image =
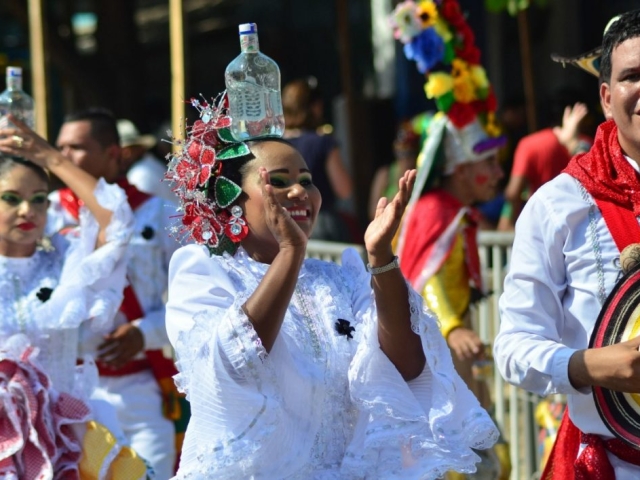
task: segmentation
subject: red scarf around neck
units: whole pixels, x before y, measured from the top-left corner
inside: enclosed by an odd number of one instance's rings
[[[596,200],[605,200],[632,211],[636,216],[640,216],[640,177],[624,156],[618,140],[618,130],[613,120],[609,120],[599,126],[592,148],[587,153],[575,155],[564,171],[577,179]]]

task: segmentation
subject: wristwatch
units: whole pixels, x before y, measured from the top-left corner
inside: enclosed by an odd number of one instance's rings
[[[368,272],[373,275],[381,274],[394,269],[399,268],[399,260],[397,256],[394,256],[391,262],[383,266],[379,267],[372,267],[368,262],[366,267]]]

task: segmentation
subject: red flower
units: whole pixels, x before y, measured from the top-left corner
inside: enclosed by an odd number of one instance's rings
[[[444,0],[442,4],[440,9],[440,13],[444,18],[447,22],[453,26],[459,25],[464,22],[464,18],[460,9],[458,2],[454,0]]]
[[[200,157],[204,144],[198,139],[194,138],[188,145],[187,152],[190,158],[197,161]]]
[[[473,45],[467,45],[457,48],[455,50],[458,57],[466,61],[471,64],[480,64],[480,50]]]
[[[219,142],[215,128],[218,128],[212,123],[205,123],[198,119],[192,126],[190,131],[190,135],[195,139],[197,139],[207,145],[215,148]]]
[[[475,113],[474,109],[471,104],[464,104],[459,102],[455,102],[451,107],[447,114],[454,126],[459,129],[463,127],[473,121],[475,117]]]
[[[223,115],[222,115],[218,117],[213,125],[213,127],[217,129],[229,127],[231,124],[231,118],[227,116]]]
[[[487,97],[485,100],[486,104],[486,110],[488,111],[495,112],[497,108],[497,100],[494,92],[492,87],[491,86]]]
[[[200,158],[200,162],[202,166],[198,176],[198,181],[199,185],[204,185],[208,181],[211,176],[212,170],[214,166],[215,162],[215,150],[208,146],[205,146],[202,150]]]

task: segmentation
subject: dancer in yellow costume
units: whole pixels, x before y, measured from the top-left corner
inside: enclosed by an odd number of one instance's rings
[[[477,240],[479,213],[471,205],[494,198],[503,173],[498,163],[497,151],[506,141],[495,124],[496,101],[480,60],[480,53],[474,42],[474,37],[456,0],[429,1],[424,0],[419,2],[407,1],[398,4],[391,20],[396,27],[395,36],[405,44],[404,51],[408,58],[416,61],[418,69],[426,77],[425,91],[428,97],[434,100],[440,112],[432,116],[426,127],[426,139],[418,159],[418,173],[415,187],[401,226],[397,249],[402,271],[417,292],[421,292],[431,310],[437,314],[443,334],[451,351],[457,371],[485,408],[490,408],[491,402],[486,385],[474,372],[474,366],[485,360],[485,346],[470,324],[469,306],[483,295]],[[510,477],[510,463],[506,443],[491,451],[479,453],[484,456],[477,473],[470,475],[449,474],[450,478],[501,479]]]

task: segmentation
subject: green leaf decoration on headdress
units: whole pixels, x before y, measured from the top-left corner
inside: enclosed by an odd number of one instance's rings
[[[235,183],[224,177],[221,176],[216,179],[214,189],[216,202],[220,208],[226,208],[238,198],[242,192],[242,189]]]
[[[227,143],[235,143],[236,141],[232,136],[230,128],[226,127],[228,128],[223,128],[218,130],[218,135],[221,140]]]
[[[444,54],[442,62],[443,63],[447,65],[451,65],[452,62],[455,57],[455,51],[454,46],[452,41],[450,41],[445,43],[445,47]]]
[[[455,101],[454,95],[452,91],[450,91],[435,99],[436,106],[439,110],[444,112],[448,112]]]
[[[250,151],[249,147],[245,143],[241,142],[229,146],[217,152],[216,159],[219,160],[226,160],[243,156],[248,155]]]

